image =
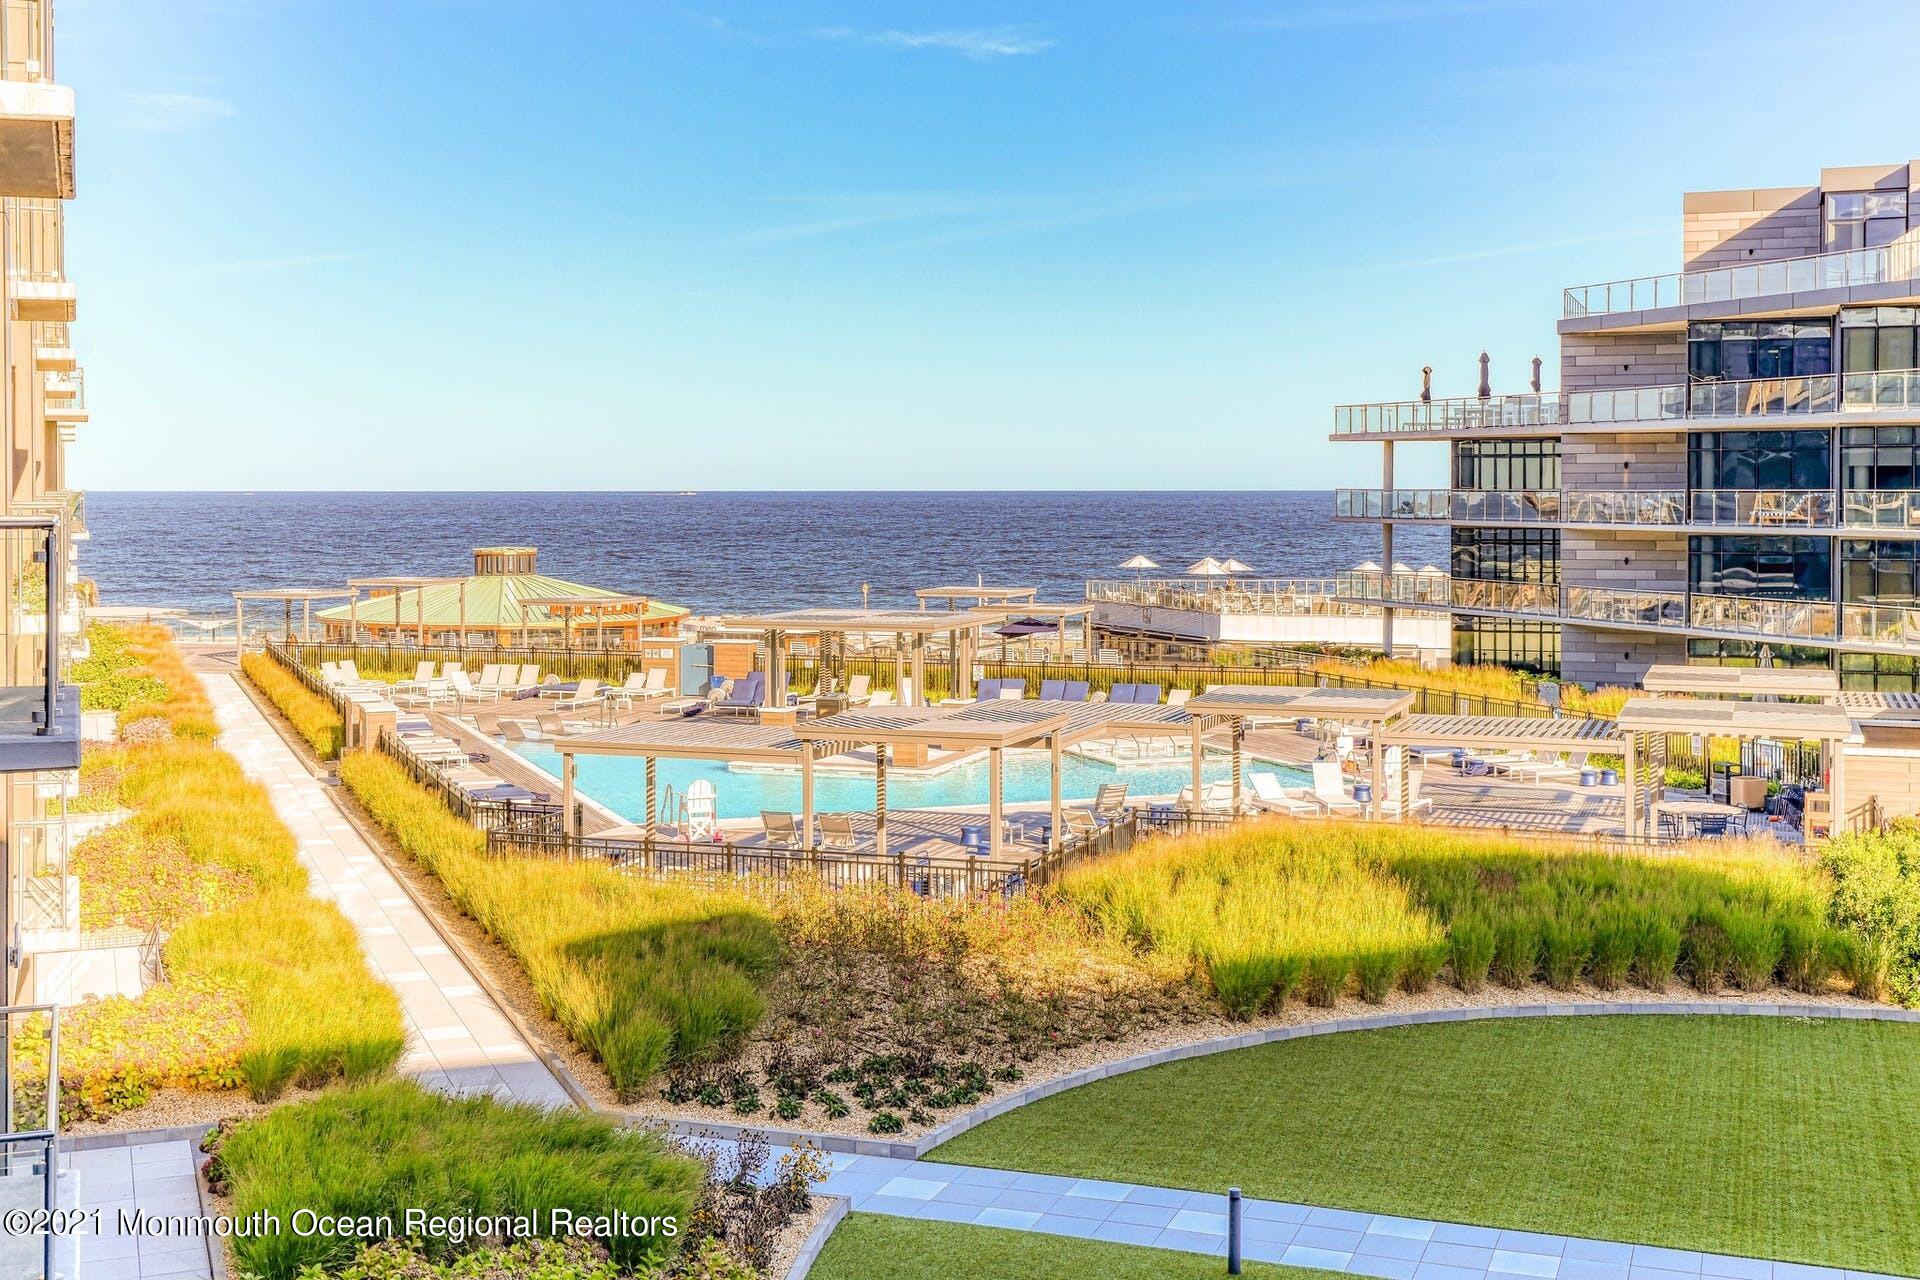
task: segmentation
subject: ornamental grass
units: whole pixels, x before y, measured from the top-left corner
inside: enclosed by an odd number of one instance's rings
[[[344,724],[338,711],[330,701],[314,693],[271,656],[263,653],[247,653],[242,657],[241,668],[248,681],[268,698],[321,760],[332,760],[338,758],[344,735]]]

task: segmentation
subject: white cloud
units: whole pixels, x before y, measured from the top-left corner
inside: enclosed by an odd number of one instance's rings
[[[908,31],[896,29],[866,30],[837,26],[816,29],[814,34],[817,39],[905,50],[939,50],[981,61],[1038,54],[1054,46],[1057,41],[1019,28],[949,29],[926,31]]]
[[[130,108],[126,122],[135,128],[153,132],[184,133],[233,116],[236,111],[232,104],[220,98],[188,93],[138,93],[127,95]]]

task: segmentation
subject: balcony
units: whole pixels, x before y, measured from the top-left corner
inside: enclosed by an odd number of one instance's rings
[[[1811,305],[1912,295],[1911,283],[1920,277],[1920,245],[1906,237],[1885,246],[1637,278],[1569,288],[1564,291],[1563,318],[1569,320],[1614,317],[1656,320],[1650,313],[1709,306],[1713,315],[1741,315],[1741,304],[1813,294],[1835,294],[1831,299],[1814,298],[1768,305]],[[1850,298],[1839,295],[1853,291],[1869,291],[1871,296]],[[1678,313],[1670,318],[1676,322],[1689,317]]]
[[[1680,525],[1686,523],[1689,510],[1686,490],[1639,490],[1635,491],[1569,491],[1564,495],[1563,512],[1567,524],[1616,525],[1642,526],[1649,525]]]
[[[1769,490],[1501,491],[1428,489],[1422,490],[1335,490],[1335,520],[1417,522],[1694,529],[1711,528],[1790,531],[1835,529],[1836,499],[1831,490]],[[1853,493],[1848,495],[1852,507],[1879,518],[1879,527],[1920,530],[1920,493]]]
[[[77,362],[72,346],[68,326],[64,323],[35,324],[32,335],[35,368],[45,371],[67,371],[76,368]]]
[[[79,690],[59,682],[62,634],[77,629],[78,607],[68,584],[59,517],[50,515],[13,515],[0,518],[0,568],[10,604],[0,638],[0,773],[78,768],[80,757]]]
[[[0,1006],[0,1049],[9,1070],[2,1074],[7,1088],[0,1090],[0,1212],[53,1210],[64,1206],[60,1179],[59,1008],[52,1005]],[[50,1232],[0,1232],[0,1275],[28,1280],[50,1280],[58,1274],[73,1275],[76,1269],[71,1240]]]
[[[59,200],[15,198],[6,200],[2,212],[7,224],[8,248],[8,287],[14,320],[71,322],[76,314],[76,292],[64,271],[64,214]]]
[[[70,490],[54,490],[32,498],[16,499],[12,505],[16,513],[54,518],[60,521],[66,540],[70,543],[87,540],[91,536],[86,524],[86,495],[84,491]]]
[[[0,0],[0,194],[72,199],[74,193],[74,97],[72,89],[53,83],[52,0]]]
[[[1336,489],[1334,516],[1339,520],[1412,522],[1425,521],[1479,524],[1554,524],[1560,520],[1560,494],[1554,491],[1447,490],[1443,489],[1382,490]]]
[[[1920,370],[1904,370],[1713,382],[1421,402],[1388,402],[1335,406],[1333,437],[1370,436],[1405,438],[1479,431],[1533,435],[1637,427],[1658,430],[1677,428],[1695,422],[1714,427],[1756,419],[1833,417],[1835,421],[1872,413],[1920,414]]]
[[[1688,614],[1686,595],[1681,592],[1619,589],[1606,587],[1570,585],[1564,588],[1563,616],[1570,620],[1635,627],[1664,627],[1685,625]]]
[[[44,415],[47,421],[58,423],[74,423],[87,421],[88,415],[86,404],[84,371],[77,367],[65,372],[51,372],[44,374]]]

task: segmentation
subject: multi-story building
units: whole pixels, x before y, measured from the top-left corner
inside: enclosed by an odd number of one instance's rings
[[[1477,396],[1338,406],[1333,439],[1378,442],[1383,459],[1381,488],[1336,492],[1335,518],[1380,522],[1387,566],[1395,524],[1420,521],[1451,527],[1450,578],[1348,574],[1342,597],[1452,615],[1454,658],[1535,667],[1581,683],[1632,683],[1652,663],[1835,665],[1848,688],[1920,691],[1920,205],[1920,159],[1906,164],[1823,169],[1818,186],[1690,193],[1684,197],[1682,271],[1565,290],[1558,392],[1529,391],[1495,396],[1483,373]],[[1407,441],[1445,442],[1450,465],[1447,489],[1396,489],[1393,450]]]
[[[0,435],[7,443],[0,473],[0,588],[7,603],[0,620],[0,827],[0,927],[6,951],[0,1006],[30,1000],[47,973],[35,974],[35,959],[79,949],[78,895],[66,862],[72,835],[64,810],[77,785],[81,717],[77,693],[61,676],[85,645],[74,555],[85,534],[83,496],[74,488],[66,464],[66,447],[87,415],[83,380],[68,333],[77,302],[66,264],[63,207],[74,194],[73,147],[74,96],[54,79],[53,0],[0,0],[0,246],[5,254],[6,312],[0,323],[0,360],[6,383],[0,398]]]

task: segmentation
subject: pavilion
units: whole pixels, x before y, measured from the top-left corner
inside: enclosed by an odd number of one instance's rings
[[[945,634],[956,668],[955,697],[971,697],[971,668],[983,629],[1005,616],[999,611],[876,610],[832,608],[805,608],[760,614],[725,615],[719,620],[722,626],[764,633],[768,659],[763,706],[775,710],[787,707],[786,639],[792,633],[810,633],[819,636],[822,683],[838,679],[844,670],[846,637],[853,635],[894,635],[894,688],[906,690],[905,706],[925,703],[925,659],[929,638]]]
[[[634,648],[645,638],[672,634],[689,610],[649,598],[573,582],[537,572],[537,550],[530,547],[483,547],[474,549],[474,573],[464,576],[401,576],[352,578],[348,603],[318,612],[328,640],[388,642],[409,636],[418,644],[450,636],[459,644],[573,647],[590,628],[592,648]]]
[[[241,590],[231,593],[235,603],[234,623],[238,645],[245,646],[244,611],[247,602],[280,602],[283,606],[283,637],[290,642],[295,638],[292,611],[294,603],[300,604],[302,611],[300,640],[311,639],[312,605],[314,601],[334,599],[357,594],[347,589],[323,588],[271,588]]]
[[[1404,690],[1234,685],[1216,685],[1186,702],[1192,746],[1192,783],[1195,807],[1200,807],[1203,794],[1203,734],[1211,721],[1224,720],[1230,722],[1231,812],[1240,813],[1243,801],[1244,739],[1247,720],[1258,718],[1302,718],[1338,720],[1366,725],[1377,743],[1386,723],[1411,708],[1416,693]],[[1382,797],[1382,752],[1377,748],[1371,753],[1373,789],[1376,811]]]

